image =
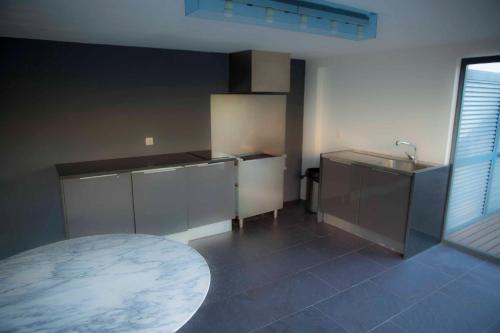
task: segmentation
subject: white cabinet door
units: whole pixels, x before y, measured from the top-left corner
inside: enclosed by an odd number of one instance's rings
[[[238,214],[239,218],[243,218],[277,210],[283,208],[284,163],[284,156],[263,158],[238,162]]]

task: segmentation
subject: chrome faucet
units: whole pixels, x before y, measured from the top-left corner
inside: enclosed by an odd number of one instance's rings
[[[416,164],[417,151],[417,147],[413,143],[401,140],[397,140],[395,143],[396,146],[403,145],[407,145],[413,148],[414,152],[413,151],[413,155],[407,152],[405,152],[408,158]]]

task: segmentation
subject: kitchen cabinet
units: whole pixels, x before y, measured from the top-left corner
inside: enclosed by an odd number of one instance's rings
[[[358,225],[375,232],[385,237],[400,243],[404,243],[406,229],[409,199],[411,187],[411,177],[409,176],[383,170],[379,170],[368,167],[359,167],[361,176],[362,188],[360,192]]]
[[[188,203],[186,182],[187,172],[185,167],[168,167],[166,168],[154,169],[132,172],[133,197],[136,229],[136,233],[159,235],[166,235],[186,231],[188,228]]]
[[[82,236],[109,233],[139,233],[165,236],[175,234],[178,240],[194,239],[191,237],[202,237],[221,232],[231,227],[230,220],[236,216],[236,196],[235,192],[236,174],[235,159],[225,156],[212,156],[212,151],[199,151],[190,153],[179,153],[84,162],[70,163],[55,165],[60,177],[66,225],[66,236],[70,238]],[[216,225],[191,232],[191,229],[211,224]]]
[[[66,178],[62,179],[63,202],[65,210],[66,226],[66,233],[68,238],[72,238],[90,235],[114,233],[134,233],[134,218],[131,187],[130,173],[114,173],[104,175],[80,177]]]
[[[346,150],[321,154],[319,219],[352,233],[401,253],[408,257],[417,254],[441,241],[446,201],[447,187],[449,175],[449,166],[421,163],[417,163],[396,157],[352,150]]]
[[[357,223],[358,217],[359,196],[361,183],[360,171],[360,167],[334,161],[327,159],[322,159],[321,172],[321,190],[320,199],[321,197],[320,207],[322,207],[322,212],[336,216],[350,223]]]
[[[213,223],[230,220],[235,217],[235,181],[235,165],[234,161],[228,161],[226,162],[199,164],[186,167],[187,179],[188,220],[189,229]]]
[[[276,215],[278,210],[283,208],[283,188],[284,180],[285,156],[272,156],[264,154],[257,154],[255,155],[249,155],[240,157],[238,161],[238,215],[240,222],[240,227],[243,227],[243,219],[253,216],[274,211]]]

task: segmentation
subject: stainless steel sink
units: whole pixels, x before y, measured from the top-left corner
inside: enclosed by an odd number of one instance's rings
[[[323,155],[326,157],[330,156],[335,159],[343,159],[352,163],[361,164],[367,166],[377,167],[389,170],[393,170],[396,172],[401,172],[407,174],[411,174],[417,171],[432,167],[434,165],[419,163],[414,164],[414,161],[395,158],[391,158],[390,156],[386,156],[370,153],[355,151],[340,151]]]
[[[423,169],[424,169],[430,166],[427,165],[417,163],[416,165],[413,161],[411,161],[395,160],[391,159],[383,159],[382,167],[383,166],[389,168],[407,171],[411,172]]]

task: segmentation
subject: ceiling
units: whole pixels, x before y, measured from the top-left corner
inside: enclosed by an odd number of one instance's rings
[[[352,41],[330,37],[242,24],[204,20],[184,16],[184,0],[31,0],[0,0],[0,36],[105,44],[221,52],[229,52],[247,49],[256,49],[289,52],[295,57],[308,59],[331,56],[337,54],[370,52],[376,50],[415,47],[492,39],[500,37],[500,0],[340,0],[335,2],[379,13],[378,37],[374,40]]]

